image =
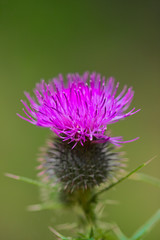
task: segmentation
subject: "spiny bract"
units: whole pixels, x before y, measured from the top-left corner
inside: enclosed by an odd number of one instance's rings
[[[110,146],[109,142],[103,143],[93,143],[89,141],[85,143],[83,147],[80,143],[72,150],[71,145],[56,138],[52,138],[48,143],[47,147],[40,159],[41,161],[40,169],[43,169],[40,175],[46,176],[50,182],[58,181],[62,183],[63,189],[72,192],[79,189],[83,190],[90,189],[97,185],[99,185],[112,177],[118,171],[124,166],[123,162],[121,158],[118,153],[114,151],[113,146]]]

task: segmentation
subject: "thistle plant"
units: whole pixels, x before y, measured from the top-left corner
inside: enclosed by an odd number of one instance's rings
[[[138,112],[135,108],[128,110],[133,99],[134,93],[133,89],[125,86],[119,94],[117,94],[119,83],[115,84],[114,79],[110,78],[107,80],[99,74],[94,73],[90,74],[86,72],[81,76],[78,74],[68,74],[66,82],[61,75],[47,83],[44,81],[36,85],[34,92],[35,97],[31,97],[29,93],[24,93],[28,100],[29,104],[23,101],[25,117],[21,115],[16,114],[21,118],[37,126],[51,129],[51,135],[39,155],[39,181],[11,175],[8,176],[38,185],[44,189],[46,194],[45,201],[38,205],[29,207],[33,210],[50,209],[60,207],[67,207],[75,211],[79,219],[77,225],[81,226],[83,230],[83,234],[79,235],[76,239],[128,239],[120,230],[117,226],[108,223],[108,229],[103,229],[99,221],[98,214],[96,210],[100,202],[99,195],[115,186],[127,178],[131,177],[136,180],[149,181],[154,184],[160,185],[159,180],[143,175],[135,173],[148,163],[144,163],[129,173],[125,170],[125,160],[123,155],[119,149],[123,144],[137,140],[137,137],[131,140],[123,140],[122,136],[113,136],[109,130],[109,125],[117,122]],[[160,217],[160,212],[158,212],[146,227],[146,225],[130,239],[141,239],[154,223],[158,221]],[[52,228],[50,228],[58,238],[67,239]]]

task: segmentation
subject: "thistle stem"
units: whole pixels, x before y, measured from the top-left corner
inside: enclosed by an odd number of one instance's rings
[[[155,157],[151,159],[142,164],[130,172],[128,174],[117,181],[110,185],[105,188],[104,188],[101,190],[92,195],[91,200],[90,198],[89,202],[93,202],[97,200],[95,199],[99,198],[97,197],[106,191],[114,187],[120,183],[125,180],[138,171],[142,168],[150,163]]]
[[[78,204],[82,210],[84,214],[88,224],[92,226],[96,225],[96,217],[94,211],[96,202],[90,202],[89,200],[93,194],[94,193],[90,190],[86,190],[82,192],[79,192],[78,195],[79,195],[77,199],[78,203]]]

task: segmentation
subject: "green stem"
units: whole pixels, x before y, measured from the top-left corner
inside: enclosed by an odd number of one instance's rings
[[[120,179],[116,182],[115,182],[107,187],[104,188],[98,192],[96,192],[96,193],[92,195],[91,200],[90,198],[89,202],[95,202],[95,201],[99,195],[100,195],[106,191],[107,191],[112,188],[114,187],[128,178],[139,170],[143,168],[145,166],[149,164],[153,159],[152,157],[152,159],[142,164],[135,169],[133,170],[125,176]]]
[[[79,192],[77,200],[79,205],[83,211],[86,219],[89,225],[94,226],[96,223],[96,217],[94,211],[95,206],[93,206],[97,203],[93,202],[89,202],[90,197],[91,199],[92,194],[93,194],[91,190],[87,190],[83,192]]]

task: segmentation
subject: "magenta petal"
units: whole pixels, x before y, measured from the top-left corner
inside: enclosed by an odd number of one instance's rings
[[[60,75],[47,84],[43,79],[39,84],[37,84],[34,93],[36,98],[31,97],[28,92],[25,94],[30,104],[28,105],[23,100],[22,102],[27,111],[23,110],[26,116],[26,118],[18,114],[17,115],[23,119],[35,125],[51,129],[54,133],[65,141],[72,142],[75,148],[79,141],[82,146],[85,141],[100,142],[110,141],[113,144],[119,146],[124,143],[134,141],[138,138],[127,141],[123,141],[122,137],[108,137],[105,132],[108,125],[132,115],[139,111],[134,108],[127,112],[128,109],[132,101],[134,94],[132,88],[127,88],[126,85],[117,97],[116,95],[119,85],[117,82],[116,86],[112,77],[106,82],[105,77],[101,77],[100,74],[86,72],[81,76],[77,73],[67,75],[67,85],[64,84],[64,80],[62,75]]]

